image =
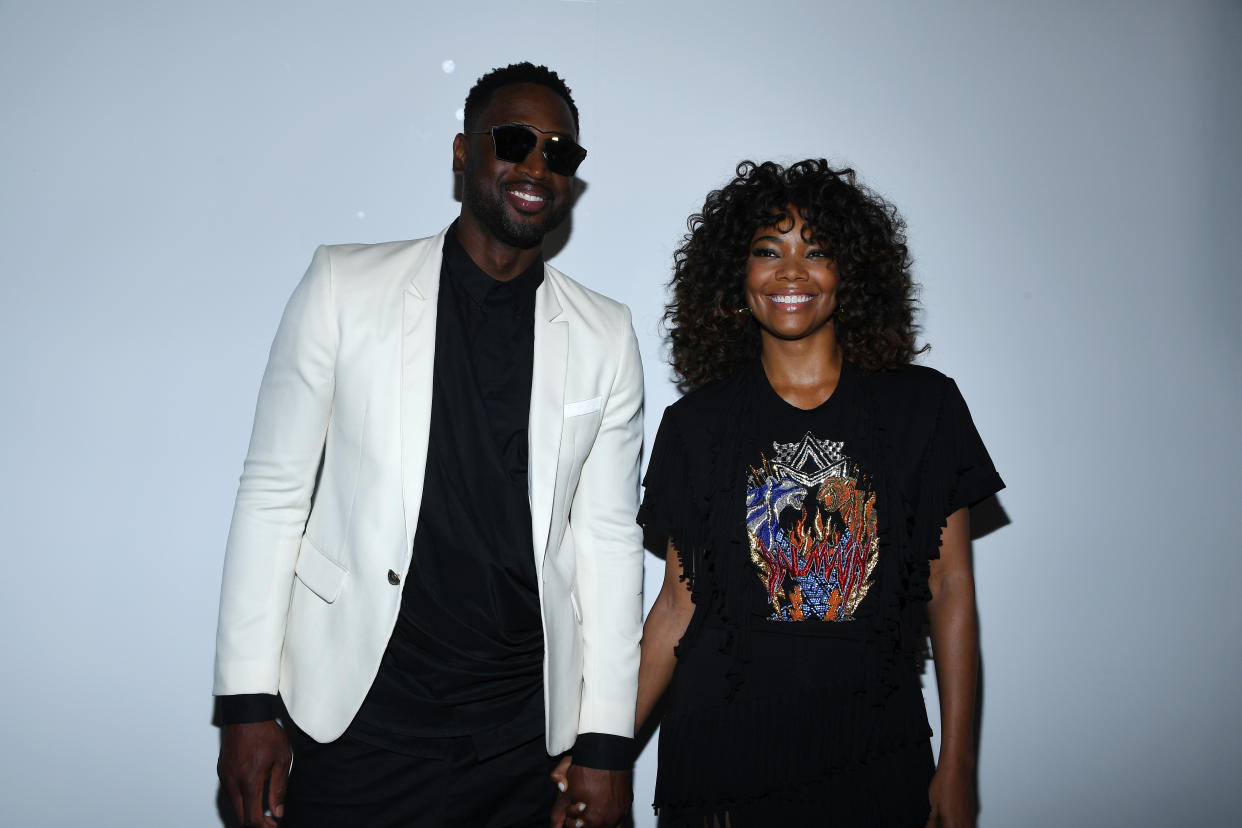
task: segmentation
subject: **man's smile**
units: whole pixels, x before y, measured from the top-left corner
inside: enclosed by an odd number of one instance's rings
[[[505,190],[510,202],[518,211],[533,213],[542,210],[550,200],[549,194],[542,188],[531,185],[507,185]]]

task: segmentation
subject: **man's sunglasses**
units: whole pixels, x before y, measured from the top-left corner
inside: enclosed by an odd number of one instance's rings
[[[539,143],[539,135],[546,135],[541,151],[549,171],[564,176],[573,176],[588,152],[567,136],[546,132],[524,124],[495,125],[488,130],[468,132],[472,135],[491,134],[496,158],[507,163],[522,163]]]

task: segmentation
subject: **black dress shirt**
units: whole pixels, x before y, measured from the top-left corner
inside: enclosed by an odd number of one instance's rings
[[[446,236],[438,302],[431,416],[422,501],[399,616],[376,680],[348,732],[351,736],[394,751],[426,751],[437,738],[471,736],[482,758],[534,738],[544,730],[542,690],[543,639],[527,489],[527,430],[533,364],[535,291],[544,279],[541,260],[508,282],[494,280],[471,261],[452,229]]]
[[[494,280],[471,260],[452,227],[445,237],[437,311],[432,406],[422,502],[398,619],[377,676],[347,735],[386,749],[426,756],[448,756],[459,738],[471,738],[481,759],[537,737],[544,729],[542,678],[543,640],[527,486],[529,405],[533,368],[535,294],[545,273],[541,258],[508,283]],[[579,734],[574,762],[590,767],[621,770],[632,764],[633,740],[606,734]],[[272,697],[234,696],[220,700],[223,722],[272,718],[246,706],[271,704]]]

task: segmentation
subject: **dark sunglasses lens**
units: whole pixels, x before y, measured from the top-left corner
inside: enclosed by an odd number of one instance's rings
[[[520,163],[526,158],[537,143],[537,136],[529,129],[516,125],[494,126],[491,131],[494,143],[495,154],[498,159],[510,163]]]
[[[587,154],[586,150],[568,138],[557,136],[552,136],[545,142],[544,153],[548,167],[552,172],[565,176],[572,176]]]
[[[522,163],[538,143],[539,139],[537,134],[527,127],[520,125],[502,125],[491,128],[496,157],[500,160],[510,163]],[[567,137],[552,135],[546,139],[542,150],[549,170],[562,176],[572,176],[587,154],[586,150]]]

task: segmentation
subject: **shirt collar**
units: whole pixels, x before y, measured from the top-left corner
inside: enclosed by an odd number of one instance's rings
[[[544,262],[541,255],[526,269],[507,283],[493,278],[478,266],[470,257],[460,242],[457,232],[457,221],[453,222],[445,236],[443,251],[443,258],[448,267],[450,275],[465,291],[472,301],[479,305],[483,304],[488,294],[497,287],[508,283],[514,291],[534,293],[544,279]]]

